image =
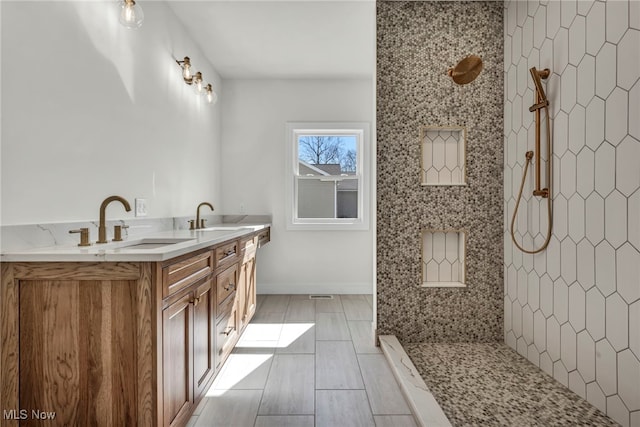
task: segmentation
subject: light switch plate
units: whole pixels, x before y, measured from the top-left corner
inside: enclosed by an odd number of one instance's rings
[[[142,217],[147,216],[147,208],[146,199],[142,198],[136,198],[135,201],[135,217]]]

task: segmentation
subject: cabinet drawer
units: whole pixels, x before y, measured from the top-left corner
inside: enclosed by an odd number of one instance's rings
[[[270,241],[270,227],[267,228],[262,230],[257,234],[257,247],[259,248],[261,247]]]
[[[217,275],[216,285],[217,289],[217,296],[218,306],[220,306],[235,292],[237,285],[238,272],[237,267],[237,263],[225,270],[221,273]],[[223,310],[218,310],[219,314]]]
[[[239,249],[239,245],[238,241],[234,241],[223,245],[215,249],[215,257],[216,267],[227,264],[235,262],[238,258]]]
[[[212,272],[214,268],[213,256],[211,251],[207,251],[163,268],[163,299],[185,288],[199,279],[206,276]]]
[[[227,311],[217,324],[216,329],[216,368],[218,368],[224,361],[232,349],[237,337],[237,331],[236,314],[235,310]]]

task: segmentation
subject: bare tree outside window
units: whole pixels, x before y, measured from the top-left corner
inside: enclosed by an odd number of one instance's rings
[[[310,164],[319,165],[339,164],[342,172],[356,172],[357,158],[355,146],[355,138],[351,137],[329,136],[317,135],[299,136],[298,143],[298,155],[299,159]]]

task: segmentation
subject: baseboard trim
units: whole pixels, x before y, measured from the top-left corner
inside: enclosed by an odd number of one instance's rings
[[[330,283],[257,283],[257,294],[373,294],[373,284],[365,282],[355,282],[337,283],[334,282]]]

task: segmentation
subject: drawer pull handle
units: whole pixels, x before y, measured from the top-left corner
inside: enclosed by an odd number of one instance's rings
[[[199,303],[201,298],[200,297],[196,297],[194,298],[193,298],[191,302],[194,306],[194,307],[198,305]]]
[[[227,327],[222,333],[223,335],[228,336],[229,336],[234,329],[233,327]]]
[[[227,291],[230,291],[234,290],[235,286],[235,284],[231,283],[228,284],[228,285],[223,288]]]
[[[227,257],[232,255],[235,254],[235,250],[233,249],[225,252],[224,251],[224,256]]]

